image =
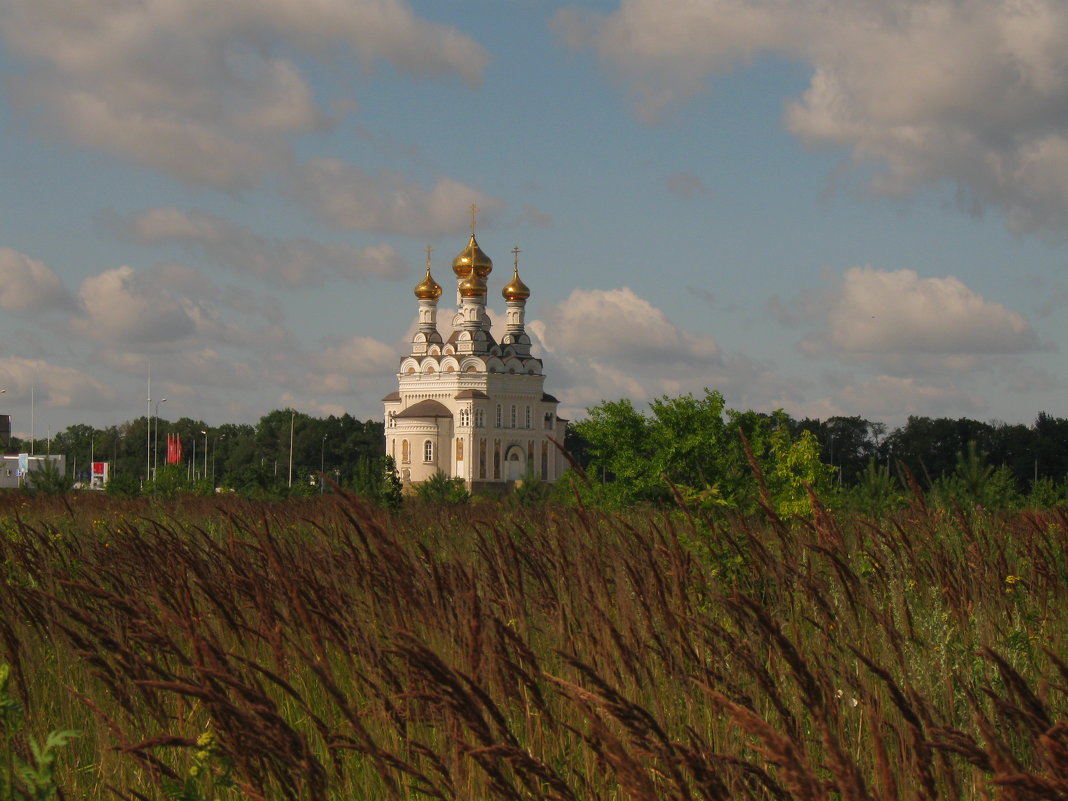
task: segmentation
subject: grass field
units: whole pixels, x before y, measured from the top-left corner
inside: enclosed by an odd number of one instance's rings
[[[586,799],[1067,799],[1068,776],[1068,513],[935,512],[921,503],[879,522],[818,512],[810,521],[692,516],[681,510],[609,514],[582,508],[524,508],[486,503],[445,510],[413,505],[392,516],[340,495],[275,505],[211,499],[159,503],[112,500],[84,493],[69,501],[0,496],[0,661],[11,665],[10,693],[25,709],[25,722],[9,741],[8,751],[31,763],[28,742],[58,728],[82,731],[58,752],[57,780],[68,799]]]

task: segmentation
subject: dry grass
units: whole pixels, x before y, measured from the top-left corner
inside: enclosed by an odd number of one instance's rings
[[[347,497],[273,506],[204,499],[170,507],[83,496],[67,503],[4,497],[0,509],[0,658],[9,661],[38,733],[58,726],[83,728],[88,735],[72,743],[63,778],[68,798],[159,798],[164,781],[194,778],[204,787],[230,770],[238,789],[212,791],[220,797],[263,799],[439,798],[444,799],[843,799],[1068,799],[1068,517],[1063,512],[1002,517],[936,514],[918,501],[902,516],[878,523],[836,517],[818,506],[813,521],[747,520],[649,512],[616,517],[584,509],[521,511],[487,504],[448,513],[415,509],[393,518]],[[207,730],[215,736],[210,754],[197,741]]]

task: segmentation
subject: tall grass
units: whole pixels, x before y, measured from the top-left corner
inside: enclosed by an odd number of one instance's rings
[[[918,498],[905,513],[880,521],[834,517],[817,503],[811,520],[752,519],[650,511],[614,516],[586,509],[516,508],[485,504],[441,510],[422,506],[391,516],[344,496],[276,506],[207,499],[166,506],[79,496],[75,502],[0,498],[0,658],[13,665],[13,683],[37,733],[61,726],[84,731],[69,747],[60,775],[68,798],[183,797],[269,799],[437,798],[442,799],[900,799],[1068,799],[1068,516],[1063,512],[1010,515],[929,511]]]

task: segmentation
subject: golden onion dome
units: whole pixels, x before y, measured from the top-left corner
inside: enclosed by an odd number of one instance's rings
[[[452,267],[457,277],[467,279],[471,274],[472,270],[483,279],[487,277],[492,270],[492,261],[480,248],[472,232],[468,245],[454,259]]]
[[[518,268],[516,267],[514,272],[513,279],[503,288],[502,295],[506,301],[526,301],[530,296],[530,289],[523,283],[518,274]]]
[[[463,280],[459,285],[459,291],[462,298],[485,297],[487,293],[487,286],[483,277],[476,272]]]
[[[414,287],[414,293],[417,298],[421,300],[435,300],[441,297],[442,291],[441,286],[432,278],[429,265],[428,265],[425,276],[421,282]]]

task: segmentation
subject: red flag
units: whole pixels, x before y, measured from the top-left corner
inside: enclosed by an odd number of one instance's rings
[[[179,434],[168,434],[167,449],[167,464],[178,464],[181,462],[182,450],[181,440]]]

